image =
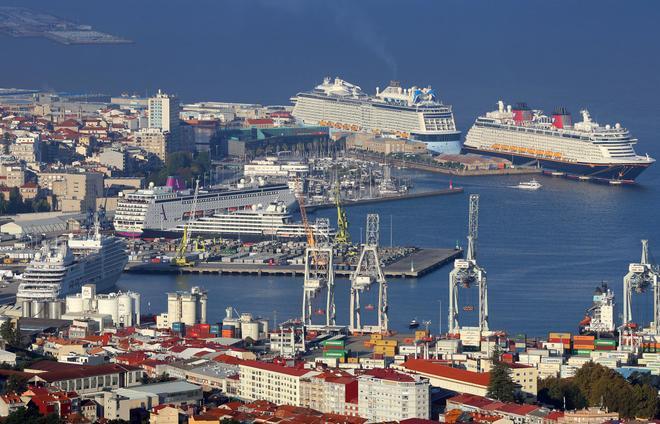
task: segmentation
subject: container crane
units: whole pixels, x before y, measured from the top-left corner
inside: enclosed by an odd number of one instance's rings
[[[348,244],[350,241],[350,235],[348,229],[349,222],[348,221],[345,210],[341,207],[340,194],[339,184],[337,181],[335,188],[335,203],[337,211],[337,232],[335,238],[335,242],[338,244]]]
[[[192,207],[188,219],[188,221],[184,226],[182,237],[181,241],[177,250],[177,254],[174,260],[174,265],[180,267],[189,267],[195,264],[193,261],[189,261],[186,256],[188,245],[192,237],[191,236],[192,231],[189,230],[189,226],[196,215],[197,200],[199,189],[199,180],[196,181]]]
[[[478,237],[479,194],[471,194],[469,200],[468,245],[465,259],[456,259],[454,263],[454,267],[449,276],[449,333],[455,333],[460,329],[459,322],[458,293],[459,287],[465,288],[469,288],[474,285],[478,286],[479,296],[479,329],[482,331],[488,331],[488,310],[486,270],[477,264],[476,256],[476,244]]]
[[[649,257],[648,240],[641,240],[642,246],[642,251],[640,263],[633,263],[629,264],[629,271],[623,278],[624,294],[623,317],[623,326],[632,328],[634,327],[632,313],[632,293],[642,293],[649,289],[653,289],[653,333],[660,336],[660,287],[658,287],[658,282],[660,278],[660,272],[654,264],[649,263]]]

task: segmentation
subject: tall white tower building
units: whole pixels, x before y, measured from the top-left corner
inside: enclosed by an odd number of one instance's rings
[[[158,129],[164,132],[168,132],[172,133],[179,125],[179,115],[180,109],[177,98],[175,96],[166,94],[159,90],[155,96],[148,99],[148,128]]]

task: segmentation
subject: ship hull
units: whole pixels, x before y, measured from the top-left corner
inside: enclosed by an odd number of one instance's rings
[[[213,232],[206,231],[204,232],[194,232],[193,237],[200,236],[204,238],[212,238],[216,237],[226,239],[239,240],[247,242],[257,242],[271,240],[283,240],[288,241],[299,240],[303,240],[307,237],[304,235],[280,235],[276,236],[271,234],[242,233],[234,232],[212,231]],[[169,239],[170,240],[182,238],[182,232],[175,231],[146,230],[138,237],[149,240],[159,238]]]
[[[496,152],[469,147],[464,145],[463,152],[468,153],[472,153],[502,158],[510,160],[513,164],[518,165],[538,164],[544,170],[564,173],[567,177],[576,176],[574,177],[584,176],[589,177],[594,180],[609,181],[613,180],[622,182],[631,183],[645,170],[652,164],[650,163],[597,164],[587,163],[570,163],[559,161],[543,159],[520,155],[515,155],[503,152]]]

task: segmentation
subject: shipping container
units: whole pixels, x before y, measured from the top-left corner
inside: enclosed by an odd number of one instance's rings
[[[573,338],[574,342],[579,341],[593,341],[595,340],[595,336],[585,335],[574,335]]]
[[[347,352],[344,350],[329,350],[323,352],[323,357],[327,357],[342,358],[346,356]]]
[[[616,340],[612,339],[596,339],[594,343],[597,346],[605,345],[610,346],[616,346]]]
[[[577,349],[579,350],[574,350],[574,354],[581,356],[588,356],[591,354],[591,350]]]
[[[548,337],[549,339],[553,338],[564,339],[570,339],[571,337],[571,333],[567,332],[550,332]]]
[[[371,333],[370,339],[373,341],[379,340],[383,339],[383,335],[379,333],[373,333],[372,335]]]
[[[335,346],[344,347],[345,345],[345,341],[343,340],[327,340],[320,343],[324,346]]]
[[[215,334],[220,334],[221,330],[221,326],[217,324],[213,324],[215,325],[211,325],[210,329],[210,333]]]
[[[377,340],[375,343],[376,346],[397,346],[398,342],[395,340],[388,340],[382,339],[384,340]]]
[[[335,345],[326,345],[322,347],[324,351],[329,350],[344,350],[345,348],[345,346]]]

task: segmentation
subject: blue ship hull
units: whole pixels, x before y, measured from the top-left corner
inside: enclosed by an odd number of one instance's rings
[[[510,160],[513,164],[518,165],[538,164],[542,169],[550,171],[565,173],[567,177],[572,177],[587,176],[594,180],[610,181],[611,180],[620,181],[626,183],[631,183],[645,170],[652,164],[649,163],[645,164],[635,163],[606,165],[585,163],[568,163],[559,161],[536,158],[502,152],[496,152],[481,150],[463,146],[464,153],[472,153],[504,158]]]

